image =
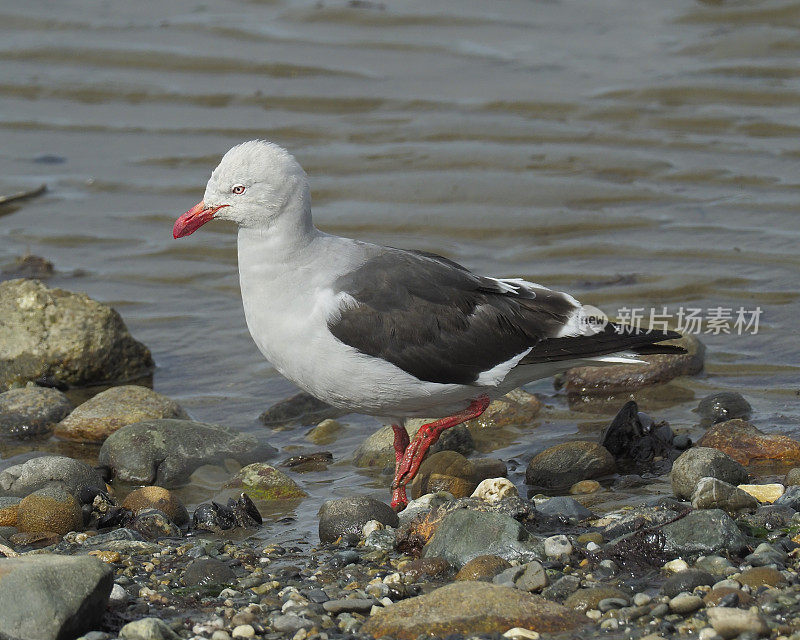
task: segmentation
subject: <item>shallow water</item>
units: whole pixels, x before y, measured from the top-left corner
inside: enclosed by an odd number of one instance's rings
[[[322,229],[371,241],[438,252],[491,276],[521,276],[567,291],[614,314],[622,307],[763,308],[757,335],[701,335],[708,348],[706,372],[674,385],[666,398],[643,400],[642,407],[679,429],[697,430],[696,401],[715,390],[740,390],[754,406],[754,423],[765,429],[800,435],[797,331],[800,216],[800,5],[790,0],[699,2],[468,1],[386,3],[298,0],[142,3],[28,0],[24,3],[0,1],[0,194],[47,183],[46,196],[0,210],[0,264],[28,251],[52,259],[59,273],[51,282],[113,304],[156,358],[155,389],[177,399],[197,420],[219,422],[264,435],[284,456],[316,448],[304,439],[307,428],[268,431],[255,420],[262,410],[296,391],[263,360],[248,336],[239,299],[233,229],[217,223],[180,242],[171,239],[172,220],[201,198],[206,179],[222,153],[235,143],[257,137],[272,139],[294,152],[311,177],[316,221]],[[296,532],[312,528],[320,501],[356,491],[387,498],[388,478],[352,468],[346,457],[379,423],[371,417],[347,416],[345,431],[329,448],[337,462],[326,472],[298,476],[312,497],[281,512],[298,519]],[[498,434],[492,455],[518,461],[522,472],[531,451],[567,438],[594,434],[609,416],[571,411],[549,380],[529,386],[549,403],[535,425]],[[191,503],[208,498],[225,474],[209,470],[183,492]],[[97,450],[84,446],[74,453],[91,460]]]

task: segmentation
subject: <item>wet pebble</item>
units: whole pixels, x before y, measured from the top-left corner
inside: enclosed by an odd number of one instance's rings
[[[71,403],[63,393],[55,389],[39,387],[30,383],[27,387],[8,390],[0,394],[0,436],[25,437],[30,437],[50,432],[53,426],[69,414],[72,409]]]
[[[321,506],[319,513],[319,540],[324,544],[332,543],[342,536],[349,535],[355,535],[360,537],[363,527],[368,521],[375,520],[383,524],[396,528],[399,524],[398,516],[387,504],[365,496],[355,496],[351,497],[328,501]]]
[[[568,487],[579,481],[603,476],[612,473],[615,469],[614,459],[606,449],[597,443],[584,441],[573,441],[550,447],[532,458],[526,470],[526,484],[550,488]]]
[[[736,418],[741,418],[746,419],[750,417],[752,410],[751,406],[741,394],[734,392],[718,392],[705,397],[701,400],[696,410],[706,423],[717,423]]]

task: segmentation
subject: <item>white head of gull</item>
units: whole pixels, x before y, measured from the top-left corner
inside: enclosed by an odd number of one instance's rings
[[[226,153],[208,181],[203,200],[179,218],[172,229],[175,238],[185,237],[213,219],[229,220],[238,224],[238,255],[241,290],[248,329],[261,352],[281,374],[315,397],[347,411],[392,417],[397,468],[392,486],[392,506],[401,510],[407,502],[405,488],[417,471],[426,452],[444,430],[481,415],[491,401],[521,385],[581,365],[640,362],[636,354],[681,352],[677,347],[657,343],[679,337],[675,332],[622,331],[615,323],[600,323],[573,297],[524,280],[483,277],[446,258],[433,254],[380,246],[324,233],[313,227],[308,177],[293,156],[275,144],[257,140],[236,145]],[[444,416],[420,429],[412,442],[401,423],[411,416]]]

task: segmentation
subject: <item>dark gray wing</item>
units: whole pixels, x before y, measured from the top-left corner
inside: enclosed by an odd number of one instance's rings
[[[512,293],[495,280],[475,275],[462,266],[445,258],[431,254],[387,248],[354,271],[339,277],[334,288],[350,295],[358,304],[346,308],[329,322],[329,329],[336,338],[366,354],[384,359],[422,380],[440,383],[472,384],[480,374],[557,334],[575,310],[575,305],[562,294],[545,289]]]

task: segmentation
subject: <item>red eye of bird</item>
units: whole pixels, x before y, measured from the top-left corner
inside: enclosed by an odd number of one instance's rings
[[[244,193],[245,191],[245,186],[240,184],[238,184],[232,187],[232,193],[239,195]]]

